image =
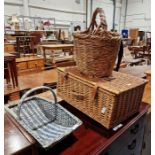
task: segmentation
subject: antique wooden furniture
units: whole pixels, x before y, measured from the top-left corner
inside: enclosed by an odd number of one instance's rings
[[[137,39],[139,31],[139,29],[137,28],[133,28],[129,29],[129,37],[132,39]]]
[[[144,123],[145,115],[148,109],[148,105],[147,105],[143,103],[141,106],[139,114],[138,114],[133,117],[122,123],[123,127],[117,129],[116,131],[112,130],[108,131],[88,117],[65,102],[62,101],[60,104],[71,112],[83,121],[83,125],[69,136],[69,137],[66,138],[61,142],[57,144],[52,148],[46,151],[42,149],[38,149],[39,154],[50,155],[48,154],[61,155],[73,155],[77,154],[84,155],[100,155],[98,154],[107,155],[121,155],[130,154],[140,155],[141,153],[142,143],[144,131]],[[24,137],[29,139],[29,141],[33,141],[32,137],[28,134],[26,134],[21,126],[16,127],[26,136]],[[8,140],[11,136],[11,134],[9,131],[7,137]],[[5,145],[5,149],[7,150],[8,145]],[[21,143],[22,139],[17,142]],[[37,145],[36,141],[35,144]]]
[[[27,57],[17,58],[16,61],[16,65],[18,70],[18,74],[26,73],[27,72],[34,71],[34,72],[39,70],[43,70],[44,68],[44,59],[36,56],[29,56],[31,57]]]
[[[144,46],[132,46],[128,47],[129,49],[130,50],[131,50],[134,55],[135,60],[136,59],[139,58],[143,58],[144,60],[144,58],[148,60],[148,64],[150,64],[151,58],[151,43],[149,43]]]
[[[142,57],[147,59],[148,60],[148,64],[152,63],[151,62],[151,43],[147,43],[146,46],[143,46],[143,51],[139,52],[139,55]]]
[[[20,131],[16,125],[17,125],[16,123],[12,121],[11,117],[6,113],[5,112],[4,119],[4,138],[5,136],[4,145],[4,154],[7,155],[13,154],[20,155],[34,155],[34,142],[36,142],[31,139],[33,138],[29,139],[28,137],[24,136],[24,133]]]
[[[7,87],[5,84],[4,90],[4,94],[5,98],[8,98],[6,99],[11,101],[14,100],[19,99],[20,95],[21,92],[27,89],[35,87],[44,85],[44,83],[48,83],[57,82],[57,73],[56,69],[51,69],[53,70],[49,70],[37,72],[32,72],[31,74],[27,74],[19,75],[18,78],[19,83],[18,87],[15,88],[11,87]]]
[[[145,90],[143,96],[143,100],[142,101],[151,105],[151,69],[149,69],[145,71],[146,77],[146,78],[148,81],[148,82],[145,87]]]
[[[48,44],[46,45],[40,45],[40,46],[42,49],[43,50],[43,54],[45,62],[46,62],[46,50],[51,50],[52,54],[52,57],[54,63],[54,50],[71,50],[69,51],[73,52],[74,45],[72,44],[49,44],[51,45]]]
[[[7,77],[6,76],[7,81],[10,81],[10,78],[11,76],[13,87],[19,86],[18,85],[17,70],[16,71],[15,56],[13,55],[8,53],[4,53],[4,63],[5,69],[4,70],[6,71]]]
[[[27,54],[25,53],[31,53],[30,51],[32,48],[32,52],[34,55],[34,45],[33,38],[36,36],[16,36],[16,40],[17,50],[19,53]]]
[[[10,53],[11,52],[15,52],[15,45],[11,43],[4,43],[4,52]]]
[[[150,107],[148,111],[145,123],[145,128],[144,139],[143,146],[142,155],[147,155],[151,154],[151,107]],[[150,105],[151,106],[151,69],[150,69],[145,72],[146,76],[146,79],[150,81],[146,84],[145,89],[143,96],[143,97],[142,101]]]

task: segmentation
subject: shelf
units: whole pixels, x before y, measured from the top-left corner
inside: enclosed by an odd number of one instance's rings
[[[15,32],[43,32],[41,31],[45,32],[58,31],[54,29],[56,28],[52,29],[54,30],[6,30],[4,31]]]

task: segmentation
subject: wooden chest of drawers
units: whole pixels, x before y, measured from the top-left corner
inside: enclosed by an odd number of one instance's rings
[[[130,127],[115,141],[105,150],[100,154],[102,155],[141,155],[142,145],[143,141],[144,129],[144,116],[138,120]]]
[[[43,70],[44,68],[44,59],[34,56],[30,57],[28,57],[18,58],[16,60],[16,64],[18,71],[18,75],[20,75],[31,71],[35,71],[34,72],[39,70]]]

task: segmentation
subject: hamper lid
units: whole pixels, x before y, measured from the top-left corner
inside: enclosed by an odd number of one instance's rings
[[[138,77],[136,77],[125,73],[117,72],[113,71],[112,76],[110,77],[99,78],[95,78],[89,77],[80,73],[80,71],[76,68],[78,67],[59,67],[58,69],[66,74],[66,73],[71,76],[76,78],[84,83],[88,83],[92,85],[96,86],[100,88],[108,91],[115,94],[119,94],[121,93],[145,84],[149,81]]]

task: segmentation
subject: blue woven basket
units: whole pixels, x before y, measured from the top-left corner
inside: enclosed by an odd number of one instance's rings
[[[47,148],[52,146],[59,141],[68,135],[76,129],[82,124],[81,120],[80,120],[64,108],[59,104],[57,104],[57,100],[56,96],[54,92],[51,88],[43,86],[42,87],[38,87],[30,90],[23,95],[18,105],[18,106],[11,108],[6,108],[6,109],[28,132],[40,143],[43,148]],[[54,102],[51,101],[47,99],[36,96],[31,97],[27,98],[31,93],[39,90],[41,89],[45,89],[50,90],[54,97]]]

